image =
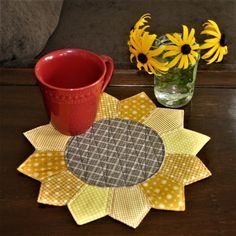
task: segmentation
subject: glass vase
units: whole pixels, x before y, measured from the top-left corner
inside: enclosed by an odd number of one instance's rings
[[[185,70],[175,67],[171,69],[165,74],[158,74],[154,76],[154,91],[157,101],[161,104],[166,107],[174,108],[178,108],[183,106],[190,102],[193,96],[197,72],[198,62],[194,66],[190,66]]]
[[[154,75],[154,90],[155,96],[158,102],[166,107],[174,108],[178,108],[183,106],[190,102],[193,96],[196,78],[199,58],[198,58],[195,65],[189,65],[187,69],[179,69],[178,64],[174,67],[170,69],[167,73],[157,73],[157,75]],[[155,41],[155,47],[159,47],[163,45],[172,45],[171,41],[164,35],[160,37]],[[163,57],[159,57],[158,59],[163,62],[168,62],[173,59],[169,58],[163,59]]]

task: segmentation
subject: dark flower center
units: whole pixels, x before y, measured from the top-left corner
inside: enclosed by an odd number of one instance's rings
[[[191,48],[189,44],[184,44],[181,48],[181,52],[184,54],[189,54],[191,52]]]
[[[141,53],[138,55],[138,59],[141,63],[145,64],[148,60],[147,56],[145,54]]]
[[[223,47],[227,45],[226,42],[226,38],[225,34],[222,34],[221,37],[220,41],[220,45]]]

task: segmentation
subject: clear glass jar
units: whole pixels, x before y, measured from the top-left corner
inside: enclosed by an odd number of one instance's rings
[[[156,75],[154,75],[154,91],[157,101],[161,104],[166,107],[174,108],[178,108],[183,106],[190,102],[193,96],[197,72],[198,64],[198,59],[195,65],[191,65],[186,69],[178,69],[178,65],[172,68],[166,73],[159,73]],[[156,40],[156,46],[165,45],[170,44],[170,41],[164,36],[163,36]]]

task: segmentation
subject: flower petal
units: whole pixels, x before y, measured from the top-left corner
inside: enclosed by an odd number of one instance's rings
[[[168,177],[162,175],[158,173],[151,178],[145,181],[141,186],[144,192],[151,204],[152,208],[163,210],[185,211],[185,205],[184,186],[183,184],[176,182]]]
[[[196,63],[196,59],[190,54],[188,54],[188,57],[192,65],[195,65]]]
[[[120,101],[119,104],[119,118],[127,119],[136,121],[137,122],[142,122],[156,107],[155,105],[149,97],[143,92],[136,95],[125,99]]]
[[[221,34],[218,33],[214,31],[210,30],[204,30],[199,34],[205,34],[209,35],[214,36],[219,39],[221,38]]]
[[[166,37],[173,43],[178,46],[181,46],[180,42],[179,42],[177,38],[176,40],[176,37],[170,34],[166,34]]]
[[[168,62],[168,67],[171,68],[175,66],[179,61],[181,57],[182,54],[181,53],[179,54],[169,63]]]
[[[217,45],[216,45],[212,48],[206,53],[202,56],[202,59],[207,59],[213,55],[217,50],[219,47],[218,43]]]
[[[147,54],[150,49],[152,47],[154,40],[155,42],[156,36],[155,34],[150,35],[148,32],[144,32],[142,40],[142,49],[144,54]]]
[[[83,182],[73,175],[70,171],[66,170],[52,176],[48,177],[43,180],[40,188],[40,192],[38,198],[38,202],[40,203],[58,206],[62,206],[66,205],[75,194],[84,184]]]
[[[178,129],[177,129],[172,132],[165,134],[162,135],[162,139],[164,140],[167,154],[168,153],[174,153],[185,154],[196,155],[202,148],[210,139],[211,138],[207,136],[197,132],[191,130],[180,128]]]
[[[218,57],[220,52],[220,47],[219,47],[212,58],[208,60],[208,63],[206,64],[210,64],[217,60]]]
[[[184,124],[183,125],[184,119],[184,111],[182,110],[175,110],[167,108],[157,108],[153,110],[148,117],[146,117],[143,123],[144,124],[149,127],[156,131],[158,134],[162,135],[163,133],[167,133],[172,131],[178,128],[183,128]]]
[[[113,188],[104,188],[88,185],[84,185],[68,204],[68,207],[74,219],[78,225],[82,225],[98,219],[103,217],[109,214],[111,208],[111,204],[113,192]]]
[[[188,43],[188,27],[185,25],[181,26],[183,27],[183,41],[184,43]]]
[[[39,181],[41,181],[48,177],[53,175],[61,171],[66,169],[66,165],[64,159],[64,152],[58,151],[36,151],[31,155],[30,155],[28,159],[20,165],[17,169],[20,172],[30,177]]]
[[[133,187],[125,188],[116,188],[114,189],[114,193],[112,206],[111,213],[108,215],[111,217],[126,224],[131,227],[136,228],[141,222],[151,208],[150,204],[146,197],[142,191],[139,186],[131,186]]]
[[[43,125],[31,130],[24,133],[25,136],[35,148],[35,149],[42,150],[50,150],[63,151],[65,148],[66,144],[70,137],[62,134],[58,131],[50,124],[46,125]]]
[[[184,65],[187,55],[184,55],[182,54],[179,65],[178,66],[179,69],[181,69],[185,66]]]
[[[118,112],[119,100],[116,98],[106,93],[103,93],[101,98],[98,110],[96,117],[96,121],[103,119],[114,118],[118,117]]]
[[[180,154],[167,154],[165,161],[159,173],[164,176],[171,178],[174,181],[176,181],[184,185],[188,185],[208,177],[211,176],[211,173],[201,161],[199,158],[194,155]]]
[[[189,36],[187,40],[187,44],[190,44],[191,45],[192,40],[194,37],[195,33],[195,29],[193,28],[192,28],[189,34]]]

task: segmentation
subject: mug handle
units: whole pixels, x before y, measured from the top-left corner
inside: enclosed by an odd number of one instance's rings
[[[105,63],[106,67],[106,73],[104,79],[104,83],[102,88],[102,92],[104,91],[110,81],[110,79],[111,79],[114,68],[114,66],[113,61],[111,57],[105,55],[101,55],[100,57],[103,62]]]

